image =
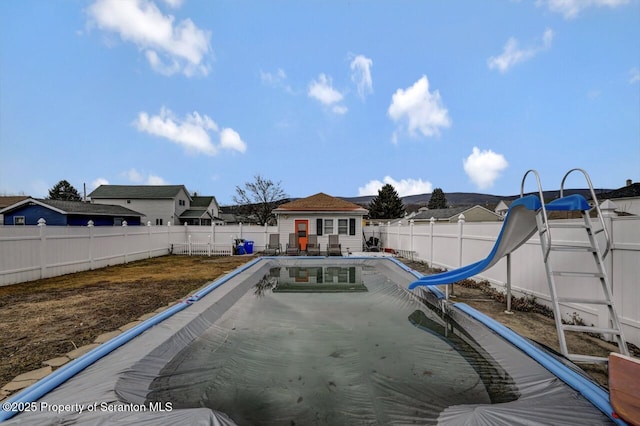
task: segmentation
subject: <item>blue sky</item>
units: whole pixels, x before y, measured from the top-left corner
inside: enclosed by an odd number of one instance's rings
[[[191,191],[215,196],[222,205],[231,204],[235,189],[259,174],[278,183],[290,197],[304,197],[321,191],[335,196],[375,195],[383,183],[391,183],[401,195],[427,193],[438,187],[445,192],[480,192],[506,196],[519,193],[521,178],[528,169],[538,169],[545,189],[557,189],[565,172],[574,167],[585,168],[597,188],[619,188],[629,179],[640,181],[640,1],[628,0],[347,1],[53,0],[7,0],[0,2],[0,195],[25,194],[41,198],[62,178],[89,192],[100,184],[183,184]],[[571,175],[567,187],[585,187],[580,175]]]

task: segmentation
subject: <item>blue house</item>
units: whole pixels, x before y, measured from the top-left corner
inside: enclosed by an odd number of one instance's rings
[[[121,226],[124,220],[131,226],[141,225],[142,214],[122,206],[101,204],[94,204],[77,201],[70,201],[28,198],[0,210],[0,215],[4,216],[3,225],[37,225],[40,218],[45,219],[47,225],[62,226],[86,226],[90,220],[97,226]]]

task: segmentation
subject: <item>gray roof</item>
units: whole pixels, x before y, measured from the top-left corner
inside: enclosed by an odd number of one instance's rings
[[[189,197],[189,194],[184,185],[101,185],[89,194],[89,197],[93,199],[171,199],[176,197],[182,189]]]
[[[428,220],[432,217],[436,219],[449,219],[452,217],[457,216],[461,213],[468,210],[473,207],[466,206],[458,207],[442,209],[432,209],[420,212],[411,218],[417,220]]]
[[[64,214],[86,214],[97,215],[120,216],[135,216],[140,217],[144,215],[122,206],[103,204],[94,204],[85,202],[77,201],[43,199],[27,198],[3,209],[0,209],[0,212],[7,212],[12,211],[25,205],[36,204],[56,210]]]
[[[82,214],[105,215],[132,216],[143,216],[142,214],[122,206],[95,204],[77,201],[54,200],[46,199],[34,199],[37,201],[62,211],[67,214]]]
[[[192,208],[195,207],[201,207],[206,208],[216,199],[212,196],[193,196],[190,204]]]
[[[205,217],[212,218],[211,214],[206,209],[200,208],[192,208],[184,211],[179,217],[182,219],[192,218],[196,219]]]

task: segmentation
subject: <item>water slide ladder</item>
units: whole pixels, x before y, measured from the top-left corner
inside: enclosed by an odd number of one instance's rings
[[[537,230],[539,234],[561,353],[574,362],[599,363],[607,363],[607,358],[568,352],[566,332],[593,333],[599,335],[610,335],[612,340],[617,344],[619,352],[625,355],[630,355],[624,338],[620,321],[612,299],[612,289],[609,277],[603,261],[610,249],[610,240],[590,178],[584,170],[576,168],[566,173],[562,181],[559,198],[547,204],[543,203],[536,216]],[[562,322],[561,303],[574,303],[597,308],[603,305],[607,307],[609,318],[608,328],[583,324],[566,324]],[[591,209],[586,199],[580,194],[564,196],[564,185],[567,178],[574,171],[581,172],[587,181],[599,222],[598,226],[594,227],[589,214]],[[600,286],[600,297],[586,298],[578,295],[560,296],[558,290],[567,279],[577,278],[581,279],[581,285]],[[566,243],[552,240],[551,230],[557,228],[577,228],[585,230],[585,241]],[[579,211],[583,219],[582,223],[555,221],[550,221],[548,214],[552,211]],[[581,262],[574,261],[569,264],[580,265],[580,270],[557,270],[553,263],[563,256],[581,256],[591,258],[591,261],[580,258]],[[534,174],[538,184],[540,200],[544,199],[539,177],[535,170],[530,170],[522,177],[521,196],[523,195],[524,183],[529,173]],[[602,232],[604,236],[604,250],[601,250],[597,237]],[[593,261],[592,268],[586,265]]]

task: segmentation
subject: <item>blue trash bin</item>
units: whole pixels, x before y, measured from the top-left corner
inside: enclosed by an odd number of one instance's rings
[[[246,254],[251,254],[253,253],[253,249],[254,241],[246,240],[245,239],[244,247]]]
[[[239,243],[236,247],[236,254],[239,255],[243,255],[246,253],[244,243]]]

